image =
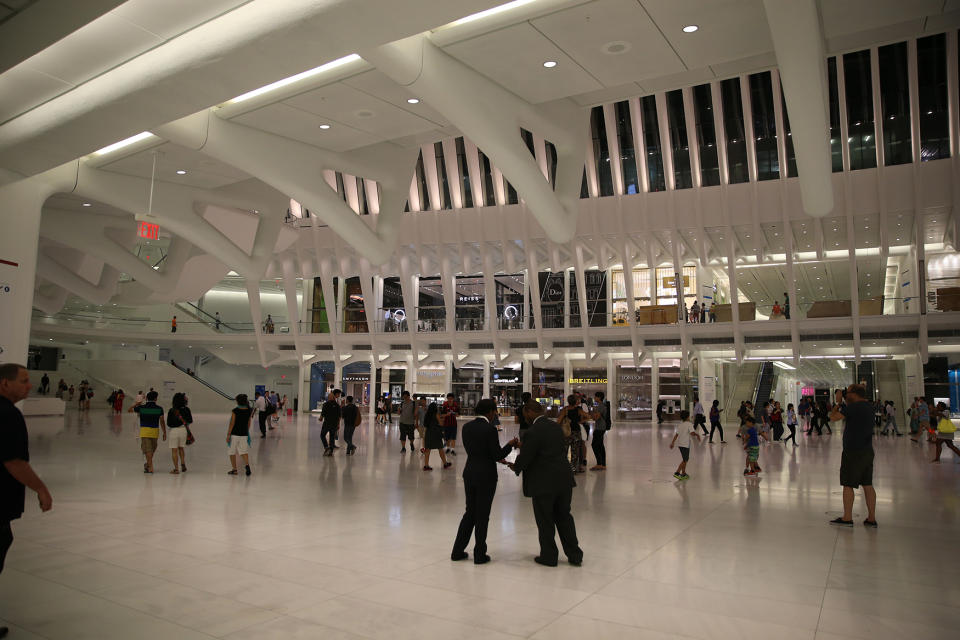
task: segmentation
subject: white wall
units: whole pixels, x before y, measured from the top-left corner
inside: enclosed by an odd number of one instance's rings
[[[273,366],[266,369],[259,365],[236,365],[224,362],[215,356],[196,370],[199,378],[231,395],[235,395],[242,392],[252,396],[256,385],[263,385],[270,389],[275,389],[282,395],[286,392],[291,402],[296,393],[296,389],[298,372],[296,366]],[[204,350],[181,348],[171,349],[171,357],[180,366],[195,369],[195,357],[211,355]]]

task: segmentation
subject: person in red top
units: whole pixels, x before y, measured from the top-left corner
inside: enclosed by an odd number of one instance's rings
[[[114,396],[114,404],[113,408],[114,412],[118,415],[122,413],[124,398],[125,400],[125,395],[122,389],[118,389]]]
[[[447,446],[445,451],[452,455],[456,455],[455,449],[458,429],[457,420],[460,410],[459,403],[456,401],[453,393],[448,393],[446,399],[441,408],[440,415],[441,423],[444,429],[444,438]]]

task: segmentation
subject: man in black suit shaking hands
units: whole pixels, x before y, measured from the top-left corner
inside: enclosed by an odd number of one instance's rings
[[[566,444],[560,425],[543,415],[543,406],[537,402],[529,402],[523,408],[529,427],[526,431],[517,459],[511,466],[517,475],[523,474],[523,491],[525,496],[531,497],[539,535],[540,553],[535,559],[537,563],[548,566],[558,566],[558,550],[555,540],[555,529],[559,536],[564,552],[570,564],[577,566],[582,565],[583,553],[579,546],[571,509],[572,489],[575,485],[574,477],[566,453]]]
[[[479,564],[490,562],[487,552],[486,540],[489,517],[497,485],[497,462],[502,461],[511,451],[516,439],[501,448],[493,421],[497,414],[496,403],[491,399],[484,398],[477,403],[475,410],[477,417],[463,426],[461,439],[468,456],[463,475],[466,498],[466,510],[461,520],[451,555],[453,561],[466,559],[468,555],[465,550],[472,533],[475,537],[474,552],[474,563]]]

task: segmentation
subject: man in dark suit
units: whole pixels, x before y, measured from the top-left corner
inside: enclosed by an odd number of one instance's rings
[[[558,550],[555,540],[555,529],[559,536],[564,552],[570,564],[577,566],[582,565],[583,553],[578,544],[573,516],[571,512],[572,487],[576,486],[570,464],[566,456],[566,445],[562,430],[559,424],[543,415],[543,406],[537,402],[530,402],[523,408],[530,426],[526,432],[517,459],[511,466],[517,475],[523,474],[523,494],[531,498],[539,535],[540,553],[535,559],[537,563],[548,566],[558,566]]]
[[[478,402],[475,409],[477,417],[462,427],[462,441],[468,457],[463,473],[464,486],[466,498],[466,510],[461,520],[450,559],[456,561],[466,559],[468,555],[465,550],[473,532],[475,538],[474,551],[474,564],[483,564],[491,560],[486,553],[486,540],[489,516],[497,485],[497,463],[505,458],[511,451],[516,439],[501,448],[496,428],[493,423],[497,413],[496,403],[491,399],[484,398]]]

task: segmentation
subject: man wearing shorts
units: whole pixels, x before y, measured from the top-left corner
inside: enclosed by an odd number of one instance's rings
[[[166,425],[163,416],[164,412],[163,408],[157,405],[158,393],[150,390],[146,397],[146,403],[134,409],[139,414],[140,428],[139,434],[141,450],[145,458],[144,473],[152,474],[154,470],[153,465],[153,456],[157,448],[158,439],[161,431],[164,442],[167,438]]]
[[[875,515],[876,495],[872,482],[874,455],[872,440],[874,429],[874,414],[873,405],[866,400],[866,391],[863,385],[853,384],[848,387],[846,394],[846,402],[841,411],[835,410],[830,416],[831,420],[847,420],[843,435],[843,448],[841,460],[840,479],[843,490],[843,515],[831,521],[833,525],[849,527],[853,526],[852,512],[856,488],[862,485],[868,512],[867,518],[862,522],[865,526],[874,528],[878,527]]]
[[[409,391],[402,391],[401,402],[399,412],[399,429],[402,446],[401,452],[405,454],[408,439],[410,444],[410,452],[414,454],[414,426],[416,421],[415,414],[416,408]]]

